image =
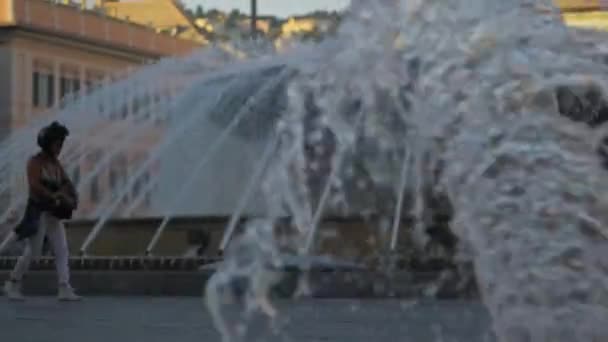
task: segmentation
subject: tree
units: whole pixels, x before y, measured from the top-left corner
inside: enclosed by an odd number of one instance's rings
[[[205,14],[203,9],[201,5],[197,5],[195,11],[195,16],[196,18],[200,18],[204,17]]]
[[[188,17],[189,18],[193,18],[194,14],[192,10],[188,8],[184,8],[183,11]]]
[[[234,28],[238,26],[239,18],[240,20],[241,15],[240,11],[237,9],[235,9],[231,11],[226,21],[226,27],[229,28]]]
[[[211,19],[215,19],[220,17],[224,15],[224,13],[216,9],[212,9],[207,12],[207,17]]]
[[[229,18],[239,19],[242,15],[240,11],[237,9],[233,9],[229,14]]]

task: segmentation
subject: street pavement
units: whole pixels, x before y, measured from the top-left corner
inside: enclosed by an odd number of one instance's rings
[[[482,305],[476,302],[457,301],[340,300],[305,299],[298,301],[283,301],[275,303],[279,311],[279,318],[273,322],[260,314],[249,321],[249,334],[241,341],[338,342],[424,342],[428,341],[455,342],[478,342],[494,341],[489,332],[490,320]],[[0,298],[0,341],[23,342],[206,342],[221,340],[201,299],[189,297],[91,297],[77,303],[61,303],[50,297],[34,297],[20,303]],[[240,310],[230,312],[230,322],[237,322]]]

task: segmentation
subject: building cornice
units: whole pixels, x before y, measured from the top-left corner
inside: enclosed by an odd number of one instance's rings
[[[99,54],[127,60],[139,63],[143,60],[156,59],[162,57],[162,55],[149,53],[150,52],[113,45],[109,43],[91,40],[81,37],[64,34],[48,30],[14,26],[8,27],[0,28],[0,32],[7,33],[4,35],[0,35],[0,40],[9,40],[13,38],[23,38],[53,44],[51,45],[73,48]]]
[[[155,57],[182,55],[188,54],[203,46],[193,41],[184,40],[155,32],[153,29],[108,17],[103,14],[70,6],[57,4],[42,0],[0,0],[0,17],[11,17],[11,22],[0,20],[0,29],[16,27],[21,30],[42,33],[46,35],[97,45],[107,48],[117,49],[123,52]],[[12,7],[12,14],[2,14],[8,6]]]

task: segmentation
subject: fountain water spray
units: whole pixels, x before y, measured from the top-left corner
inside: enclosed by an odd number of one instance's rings
[[[348,51],[327,56],[324,64],[306,70],[291,86],[310,90],[325,127],[342,147],[343,137],[357,131],[348,118],[352,115],[339,107],[351,96],[342,89],[356,89],[367,115],[387,132],[407,139],[415,131],[415,144],[407,144],[415,156],[417,184],[424,184],[433,172],[433,160],[442,162],[443,169],[437,181],[447,192],[455,210],[453,229],[468,248],[484,300],[493,315],[496,333],[501,341],[587,341],[607,339],[608,332],[601,321],[608,317],[608,278],[605,259],[608,243],[598,232],[605,230],[605,175],[587,127],[559,116],[555,89],[574,74],[586,74],[588,85],[602,88],[604,82],[597,75],[605,73],[606,67],[581,56],[578,43],[563,25],[551,4],[531,1],[471,1],[412,1],[400,7],[361,6],[342,29],[340,38],[353,44]],[[382,110],[381,93],[402,92],[410,79],[416,85],[404,94],[410,99],[405,132],[391,128],[390,111]],[[406,25],[379,24],[375,18],[385,17],[392,10],[400,13]],[[287,115],[304,117],[304,100],[295,100]],[[412,60],[420,61],[420,74],[414,80],[408,66]],[[404,50],[396,48],[394,37],[401,37],[407,46]],[[293,158],[292,166],[303,168],[304,156]],[[294,141],[303,155],[308,141]],[[422,228],[421,215],[416,214],[418,231]],[[390,185],[399,184],[398,180],[383,178]],[[398,147],[388,144],[382,154]],[[293,91],[305,98],[309,93]],[[421,190],[414,193],[420,202]],[[427,164],[425,154],[432,157]]]

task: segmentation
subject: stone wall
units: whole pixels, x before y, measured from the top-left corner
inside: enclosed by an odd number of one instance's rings
[[[365,220],[358,218],[328,218],[322,223],[315,246],[315,254],[321,254],[330,255],[351,260],[363,260],[376,254],[388,245],[388,233],[381,230],[378,223],[373,220]],[[180,217],[170,221],[152,254],[159,256],[182,256],[189,250],[200,244],[200,232],[208,232],[210,236],[209,246],[203,256],[214,256],[218,254],[220,241],[224,230],[230,218],[226,217]],[[123,219],[110,221],[90,246],[86,254],[94,256],[128,256],[143,255],[148,244],[163,219],[157,218],[147,218],[145,219]],[[95,221],[83,221],[70,222],[66,224],[70,249],[72,253],[78,253],[82,244],[94,225]]]

